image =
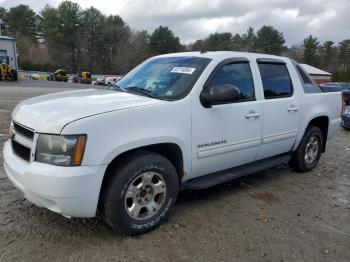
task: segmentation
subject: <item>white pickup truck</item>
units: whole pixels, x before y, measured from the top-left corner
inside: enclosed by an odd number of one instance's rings
[[[41,96],[21,102],[13,111],[10,129],[11,138],[3,145],[4,165],[7,176],[29,201],[68,217],[93,217],[100,214],[113,228],[128,234],[142,234],[158,226],[168,217],[180,189],[201,189],[287,162],[297,171],[306,172],[314,168],[325,150],[327,141],[334,136],[341,121],[342,102],[341,93],[323,93],[313,82],[298,64],[287,58],[261,54],[230,52],[189,52],[157,56],[149,59],[130,72],[114,85],[114,90],[81,90]]]

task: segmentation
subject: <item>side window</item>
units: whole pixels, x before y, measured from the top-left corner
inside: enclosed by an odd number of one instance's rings
[[[260,73],[262,80],[264,92],[265,99],[270,99],[288,97],[292,96],[293,92],[293,88],[289,73],[287,68],[285,64],[269,63],[258,63]]]
[[[240,96],[241,96],[239,101],[248,101],[255,100],[254,84],[249,63],[239,62],[241,63],[234,63],[223,65],[218,71],[217,70],[207,86],[208,90],[209,89],[214,86],[221,85],[233,85],[237,87],[240,91]]]
[[[305,84],[313,84],[309,77],[299,65],[296,66],[296,67],[298,71],[298,72],[302,79]]]

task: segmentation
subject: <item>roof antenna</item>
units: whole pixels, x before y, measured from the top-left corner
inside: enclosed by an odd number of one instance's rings
[[[202,49],[200,52],[200,54],[203,54],[209,52],[205,49]]]

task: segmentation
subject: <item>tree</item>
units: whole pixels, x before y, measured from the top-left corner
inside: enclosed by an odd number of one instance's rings
[[[318,52],[319,43],[317,37],[313,37],[311,34],[310,36],[304,39],[303,42],[303,54],[302,58],[304,63],[315,66],[318,66],[319,63]]]
[[[350,68],[350,39],[346,39],[339,43],[338,47],[339,51],[339,58],[340,64],[344,69],[349,68]]]
[[[91,71],[93,71],[94,65],[99,60],[98,57],[99,51],[101,47],[101,41],[98,40],[103,37],[102,28],[104,24],[105,18],[100,11],[93,7],[91,7],[83,11],[81,19],[82,26],[80,28],[80,51],[86,51],[84,56],[86,58],[84,62]]]
[[[254,52],[255,50],[254,46],[256,37],[254,31],[255,30],[251,27],[250,26],[246,33],[243,34],[242,37],[243,50],[241,51],[250,52]]]
[[[81,66],[79,63],[80,58],[79,45],[80,45],[79,38],[79,30],[81,26],[80,22],[81,14],[81,7],[76,3],[68,1],[63,1],[57,8],[59,16],[60,23],[58,29],[60,36],[64,37],[60,39],[66,54],[66,58],[71,69],[76,70]]]
[[[193,51],[203,51],[205,48],[205,42],[202,40],[197,40],[192,44],[190,44],[189,49]]]
[[[337,59],[337,50],[335,46],[334,48],[334,42],[332,41],[325,41],[322,46],[319,47],[320,59],[320,66],[327,71],[331,72],[335,70],[336,69]]]
[[[2,32],[3,33],[5,29],[5,20],[7,12],[5,8],[1,7],[0,8],[0,36]]]
[[[156,29],[155,29],[150,38],[150,44],[153,49],[156,53],[162,54],[181,51],[180,50],[184,48],[181,46],[180,41],[178,37],[174,36],[173,32],[167,27],[165,26],[161,26]]]
[[[231,50],[234,51],[243,51],[245,50],[244,41],[242,37],[241,37],[238,33],[233,36],[232,35],[231,42]]]
[[[132,33],[130,29],[120,16],[116,16],[112,15],[107,17],[104,21],[102,29],[102,37],[99,39],[98,44],[100,46],[101,66],[101,71],[108,73],[119,72],[124,66],[123,64],[126,59],[127,53],[123,50],[128,44],[132,35]]]
[[[205,41],[205,48],[211,51],[228,50],[232,50],[232,35],[230,32],[226,32],[224,33],[218,33],[210,34],[208,38]]]
[[[260,52],[268,54],[280,55],[285,49],[286,47],[284,46],[285,42],[285,40],[282,32],[280,32],[271,26],[265,26],[261,27],[257,32],[257,35],[255,39],[255,43],[254,45],[257,51]]]
[[[18,5],[18,6],[10,8],[8,12],[6,13],[5,18],[7,33],[8,34],[18,39],[26,37],[36,43],[37,37],[38,21],[38,17],[36,13],[26,5]]]
[[[298,62],[301,62],[302,60],[303,51],[302,46],[298,45],[294,45],[290,47],[290,48],[286,50],[285,55],[286,56]]]

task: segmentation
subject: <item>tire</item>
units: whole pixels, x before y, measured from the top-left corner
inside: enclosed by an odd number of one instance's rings
[[[12,70],[12,77],[14,81],[18,81],[18,74],[16,70]]]
[[[105,174],[110,176],[104,183],[101,202],[104,220],[114,229],[122,232],[128,235],[139,235],[150,231],[158,227],[169,216],[177,198],[179,187],[178,177],[175,169],[168,159],[159,154],[147,151],[139,151],[132,154],[121,160],[112,168],[110,174]]]
[[[301,172],[308,172],[315,168],[319,161],[325,141],[324,142],[324,137],[321,131],[318,127],[310,126],[306,131],[297,149],[294,153],[289,163],[292,168],[296,171]]]

